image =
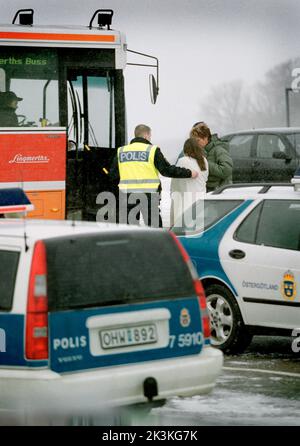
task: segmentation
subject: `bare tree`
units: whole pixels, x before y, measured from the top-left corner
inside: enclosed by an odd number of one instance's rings
[[[251,88],[245,85],[242,80],[236,80],[213,87],[201,104],[201,114],[211,127],[217,129],[219,133],[223,133],[242,129],[259,127],[286,126],[285,88],[290,87],[293,79],[292,75],[293,69],[300,66],[300,58],[295,58],[276,66],[267,72],[263,80],[257,83]],[[291,109],[292,125],[300,125],[300,94],[292,94],[291,105]]]
[[[205,120],[210,123],[211,127],[216,128],[221,132],[224,130],[229,128],[233,130],[237,129],[240,125],[241,117],[245,111],[245,99],[246,95],[243,89],[243,82],[240,80],[234,80],[234,81],[216,86],[212,88],[210,93],[205,98],[201,106],[201,116],[205,116]]]

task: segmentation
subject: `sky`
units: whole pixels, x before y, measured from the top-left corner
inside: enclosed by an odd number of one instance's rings
[[[188,136],[190,128],[194,122],[205,119],[205,115],[200,115],[201,101],[212,87],[228,81],[240,79],[250,86],[263,79],[266,72],[275,65],[300,55],[299,43],[300,39],[300,0],[108,0],[21,0],[1,1],[1,23],[10,23],[17,9],[24,8],[33,8],[35,12],[34,19],[36,24],[59,24],[88,25],[93,12],[99,8],[114,10],[113,23],[112,28],[125,32],[129,49],[149,54],[158,57],[160,66],[160,89],[157,102],[154,106],[150,100],[148,77],[152,69],[128,66],[125,71],[128,136],[132,136],[136,124],[145,123],[152,127],[152,143],[159,145],[168,158],[173,161]],[[141,62],[130,55],[127,62]],[[209,122],[211,129],[217,132],[213,122]]]

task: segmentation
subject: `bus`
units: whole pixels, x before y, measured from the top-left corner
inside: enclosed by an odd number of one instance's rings
[[[123,71],[127,64],[127,48],[125,35],[110,28],[113,10],[98,10],[94,13],[88,26],[36,26],[33,22],[34,10],[18,10],[11,25],[0,26],[0,188],[21,187],[26,193],[30,201],[34,206],[34,210],[28,213],[28,217],[46,219],[72,219],[95,220],[96,210],[96,198],[100,191],[114,190],[107,174],[111,162],[116,153],[116,149],[126,143],[126,121]],[[6,106],[7,91],[17,97],[17,126],[8,126],[1,118]],[[152,91],[159,91],[152,74],[151,83]],[[93,25],[98,17],[98,26]],[[156,65],[132,64],[150,66]]]

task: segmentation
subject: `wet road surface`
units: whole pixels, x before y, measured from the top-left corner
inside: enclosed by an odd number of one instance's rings
[[[276,337],[255,337],[251,345],[243,355],[225,356],[223,372],[217,381],[216,386],[212,393],[208,395],[189,398],[174,398],[168,401],[165,406],[152,410],[149,417],[143,420],[143,424],[166,426],[177,426],[181,425],[190,426],[241,426],[245,425],[252,426],[300,426],[300,354],[292,353],[290,338]]]

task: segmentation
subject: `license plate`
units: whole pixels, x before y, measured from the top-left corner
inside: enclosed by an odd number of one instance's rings
[[[145,325],[107,330],[99,331],[100,341],[102,349],[109,349],[139,345],[155,343],[157,342],[157,332],[156,327],[154,324]]]

